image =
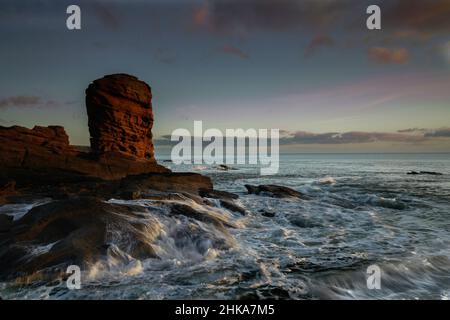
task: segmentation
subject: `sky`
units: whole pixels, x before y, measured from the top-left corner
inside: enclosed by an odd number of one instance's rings
[[[89,145],[84,91],[90,82],[107,74],[124,73],[135,75],[152,87],[155,119],[154,134],[157,145],[166,145],[164,138],[177,128],[192,130],[194,120],[202,120],[204,128],[280,129],[282,150],[286,152],[450,152],[450,0],[205,0],[173,0],[155,1],[133,0],[52,0],[2,0],[0,4],[0,126],[64,125],[74,145]],[[376,3],[381,9],[382,30],[368,30],[366,26],[366,7]],[[81,30],[67,30],[66,25],[66,7],[73,3],[81,8]]]

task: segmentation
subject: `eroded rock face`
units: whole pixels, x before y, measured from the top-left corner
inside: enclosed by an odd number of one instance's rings
[[[73,147],[69,145],[69,139],[63,127],[57,126],[42,127],[36,126],[32,129],[17,126],[7,127],[0,126],[0,167],[2,168],[1,177],[16,168],[20,168],[27,170],[38,168],[64,168],[68,166],[67,159],[77,154],[77,152]]]
[[[152,95],[150,87],[144,82],[132,76],[124,74],[115,74],[106,76],[93,82],[86,90],[86,104],[89,121],[89,130],[91,137],[91,148],[94,153],[101,155],[111,153],[117,153],[137,160],[154,161],[154,154],[151,131],[153,126]]]
[[[59,126],[52,126],[46,127],[36,126],[32,129],[25,128],[20,126],[4,127],[0,126],[0,165],[5,165],[16,164],[25,167],[31,167],[37,164],[49,166],[65,160],[61,155],[75,154],[76,150],[69,145],[69,139],[63,127]]]
[[[140,259],[152,258],[156,257],[152,244],[159,234],[160,229],[157,222],[144,219],[141,212],[144,208],[134,206],[110,204],[94,198],[81,198],[53,202],[36,207],[31,210],[21,219],[13,223],[10,231],[4,237],[0,232],[0,240],[2,244],[0,251],[0,278],[29,277],[29,281],[41,277],[37,272],[46,268],[63,265],[65,270],[68,265],[75,264],[85,268],[107,255],[112,246],[124,251],[133,258]],[[114,230],[120,227],[120,234]],[[40,252],[40,254],[33,254],[33,252]]]
[[[105,154],[101,156],[91,153],[80,151],[69,144],[68,137],[63,127],[56,126],[44,127],[36,127],[32,129],[17,126],[5,127],[0,127],[0,185],[12,181],[16,181],[18,187],[29,184],[54,184],[83,180],[92,177],[108,180],[116,180],[132,174],[171,172],[170,170],[157,164],[155,160],[140,161],[114,153]]]
[[[206,205],[194,205],[193,200],[155,201],[145,206],[108,202],[92,197],[80,197],[70,199],[54,201],[34,207],[18,220],[13,221],[7,216],[0,214],[0,280],[14,280],[18,283],[30,283],[34,281],[52,281],[67,275],[66,270],[68,265],[77,265],[84,271],[89,271],[92,267],[104,262],[107,270],[125,267],[133,261],[137,263],[150,258],[156,259],[163,258],[175,248],[180,253],[186,252],[206,255],[209,248],[226,250],[234,245],[234,241],[227,229],[238,227],[229,217]]]

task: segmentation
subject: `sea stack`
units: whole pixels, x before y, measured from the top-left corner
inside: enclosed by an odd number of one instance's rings
[[[86,105],[89,122],[90,139],[92,152],[102,157],[107,156],[112,153],[138,161],[155,161],[151,130],[153,125],[152,95],[150,86],[134,77],[126,74],[116,74],[106,76],[93,82],[86,90]]]

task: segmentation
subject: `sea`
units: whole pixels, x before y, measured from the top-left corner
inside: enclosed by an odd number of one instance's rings
[[[187,198],[185,203],[200,210],[212,210],[235,227],[226,230],[183,216],[170,216],[159,209],[155,201],[145,199],[129,201],[110,199],[114,203],[136,204],[148,208],[148,214],[158,221],[161,234],[154,246],[159,258],[141,261],[132,259],[125,265],[118,263],[111,257],[83,271],[81,290],[69,290],[63,281],[31,284],[0,283],[0,296],[4,299],[429,299],[446,300],[450,298],[450,154],[281,154],[279,174],[262,177],[258,166],[232,165],[230,170],[223,170],[215,165],[175,165],[167,161],[162,163],[174,171],[197,172],[211,177],[216,189],[239,194],[238,203],[247,209],[246,215],[219,208],[203,208]],[[247,194],[245,184],[257,185],[268,184],[287,186],[306,194],[305,199],[284,199],[261,195]],[[20,219],[30,208],[50,200],[43,198],[41,202],[1,206],[0,214],[11,214]],[[411,171],[439,172],[443,175],[407,175]],[[158,158],[162,161],[168,158],[163,155]],[[374,275],[378,284],[374,287]]]

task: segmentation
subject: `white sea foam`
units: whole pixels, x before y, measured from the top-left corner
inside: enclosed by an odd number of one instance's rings
[[[48,198],[44,198],[30,203],[8,204],[2,205],[0,207],[0,214],[4,214],[12,216],[14,221],[15,221],[21,218],[30,210],[34,207],[48,203],[52,201],[52,200]]]
[[[324,177],[326,178],[322,178],[317,181],[318,184],[323,185],[332,185],[336,184],[336,180],[332,177]]]

